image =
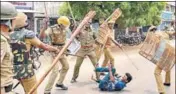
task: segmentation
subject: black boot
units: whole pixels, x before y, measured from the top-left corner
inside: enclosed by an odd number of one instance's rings
[[[172,84],[168,83],[164,83],[165,86],[170,86]]]
[[[61,85],[57,84],[56,83],[56,87],[61,88],[63,90],[68,90],[68,87],[67,87],[62,84]]]

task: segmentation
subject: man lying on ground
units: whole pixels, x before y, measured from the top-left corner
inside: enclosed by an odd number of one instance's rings
[[[99,87],[101,91],[119,91],[125,88],[123,87],[126,87],[126,84],[130,82],[132,79],[132,77],[130,73],[126,73],[120,80],[120,77],[116,77],[115,74],[116,71],[115,68],[112,68],[111,64],[108,64],[108,68],[104,67],[96,67],[95,71],[98,72],[108,72],[108,74],[107,74],[103,77],[104,78],[98,81],[93,78],[93,77],[92,75],[92,80],[97,81],[95,82],[99,83]]]

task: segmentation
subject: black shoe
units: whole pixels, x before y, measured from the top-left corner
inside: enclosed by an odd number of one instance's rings
[[[56,87],[58,87],[62,89],[63,90],[68,90],[68,87],[67,87],[62,84],[61,85],[57,84],[56,83]]]
[[[168,83],[164,83],[165,86],[170,86],[172,84]]]
[[[72,83],[78,82],[75,80],[77,79],[72,79],[71,82]]]

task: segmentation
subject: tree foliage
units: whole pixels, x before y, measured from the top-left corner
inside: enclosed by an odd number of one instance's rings
[[[153,24],[154,25],[159,25],[161,20],[161,16],[160,16],[162,11],[165,7],[166,3],[164,2],[104,2],[100,1],[96,2],[86,1],[82,2],[78,1],[80,2],[69,2],[71,7],[71,9],[75,18],[76,19],[80,20],[83,19],[84,15],[90,10],[94,10],[96,11],[96,15],[94,19],[100,20],[98,19],[101,18],[108,18],[116,8],[120,8],[122,10],[122,14],[120,18],[118,19],[116,23],[118,23],[120,27],[140,26],[144,26]],[[60,15],[64,15],[71,16],[70,11],[68,7],[68,2],[64,2],[62,6],[60,7],[59,12]]]

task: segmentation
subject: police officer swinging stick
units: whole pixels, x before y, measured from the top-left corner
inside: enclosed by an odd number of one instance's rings
[[[137,66],[135,65],[126,53],[124,49],[123,49],[119,43],[117,43],[114,39],[113,40],[111,36],[110,38],[110,34],[112,32],[108,32],[108,34],[107,35],[107,31],[110,31],[109,25],[110,23],[114,23],[117,18],[119,18],[122,12],[121,11],[118,7],[106,20],[104,23],[103,21],[103,23],[100,27],[100,29],[97,40],[98,44],[96,53],[97,55],[98,61],[101,55],[102,50],[104,49],[108,42],[110,42],[110,40],[116,45],[120,48],[130,61],[137,70],[138,70]],[[110,61],[113,63],[113,62],[111,59]],[[110,21],[108,21],[109,20],[110,18]],[[108,22],[107,24],[107,20]]]
[[[88,13],[80,24],[74,32],[71,37],[69,41],[66,43],[57,56],[54,60],[52,64],[47,70],[41,78],[34,86],[30,91],[28,94],[33,94],[33,93],[38,87],[46,77],[52,69],[53,67],[54,69],[54,67],[57,63],[60,57],[71,43],[74,38],[80,31],[86,23],[96,15],[95,11],[89,11],[89,13]]]

